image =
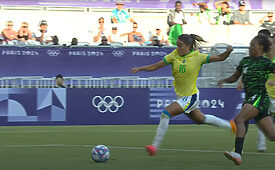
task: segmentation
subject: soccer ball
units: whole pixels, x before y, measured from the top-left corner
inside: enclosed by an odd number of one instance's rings
[[[91,155],[93,160],[97,163],[104,163],[109,159],[110,155],[109,149],[104,145],[99,145],[95,146],[92,150]]]

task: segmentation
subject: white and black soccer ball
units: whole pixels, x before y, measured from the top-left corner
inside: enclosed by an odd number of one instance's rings
[[[109,149],[104,145],[98,145],[93,148],[91,153],[92,159],[93,160],[97,163],[104,163],[109,159],[110,155]]]

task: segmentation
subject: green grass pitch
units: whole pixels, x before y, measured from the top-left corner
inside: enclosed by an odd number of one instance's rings
[[[267,142],[268,150],[264,153],[256,153],[256,145],[257,131],[255,126],[251,124],[245,143],[243,161],[242,165],[236,166],[223,155],[223,151],[233,149],[234,141],[234,135],[227,130],[203,125],[170,125],[162,147],[157,156],[153,157],[148,156],[143,147],[152,142],[157,126],[152,125],[125,126],[71,126],[15,127],[0,127],[0,170],[88,170],[92,169],[99,170],[183,170],[230,170],[234,169],[255,170],[274,170],[275,166],[275,143]],[[111,155],[107,163],[94,163],[91,159],[90,153],[93,145],[103,144],[109,147]]]

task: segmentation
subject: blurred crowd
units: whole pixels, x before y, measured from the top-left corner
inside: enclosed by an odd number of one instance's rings
[[[107,46],[111,44],[138,46],[150,45],[153,46],[163,46],[176,45],[176,40],[178,36],[184,32],[182,26],[187,23],[184,11],[181,1],[175,1],[175,9],[171,9],[167,17],[167,30],[163,30],[158,27],[152,32],[150,33],[149,37],[145,37],[140,30],[139,25],[135,20],[124,8],[125,4],[122,2],[116,2],[116,8],[113,10],[110,18],[102,17],[98,18],[98,24],[95,29],[91,38],[93,45],[98,45]],[[251,17],[249,11],[246,10],[246,3],[242,0],[239,1],[239,9],[233,12],[231,11],[229,1],[231,0],[224,0],[215,2],[216,11],[209,9],[207,3],[203,2],[193,4],[194,7],[199,7],[199,12],[191,14],[195,19],[197,23],[201,24],[218,25],[229,25],[233,24],[244,25],[252,25],[250,19]],[[0,38],[0,44],[18,45],[23,44],[28,44],[41,45],[46,44],[55,45],[59,45],[59,39],[57,35],[51,35],[48,32],[48,24],[46,20],[41,20],[37,31],[30,30],[27,22],[22,22],[19,30],[14,30],[13,25],[14,25],[13,21],[6,21],[6,28],[2,30]],[[273,17],[273,12],[269,12],[259,20],[259,24],[263,27],[268,29],[273,33],[275,30],[275,23]],[[73,38],[70,45],[77,45],[78,42],[77,38]],[[112,24],[110,26],[106,26],[105,21],[110,19]],[[129,26],[130,22],[131,28],[126,29],[124,28]],[[132,30],[128,32],[124,30]]]

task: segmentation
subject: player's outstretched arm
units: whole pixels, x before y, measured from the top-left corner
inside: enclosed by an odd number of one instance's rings
[[[233,47],[229,45],[228,44],[226,51],[223,53],[218,55],[214,55],[209,57],[209,62],[216,62],[223,61],[230,55],[233,50]]]
[[[217,87],[222,87],[222,84],[225,83],[233,83],[237,81],[241,75],[241,72],[238,70],[236,70],[234,74],[225,79],[218,81],[217,85],[219,86]]]
[[[133,73],[136,73],[140,71],[154,71],[159,69],[165,66],[166,66],[165,62],[162,60],[158,62],[153,64],[140,67],[136,67],[131,69],[132,74]]]

